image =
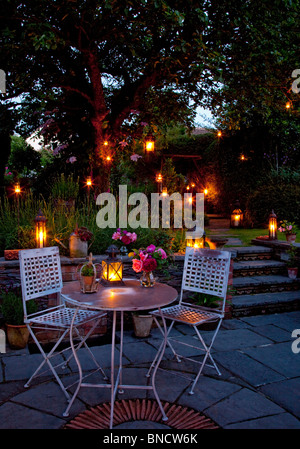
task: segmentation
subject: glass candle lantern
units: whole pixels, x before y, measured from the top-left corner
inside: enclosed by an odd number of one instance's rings
[[[119,252],[118,248],[114,245],[110,245],[107,250],[108,258],[102,261],[102,270],[103,268],[102,277],[102,281],[104,285],[110,285],[123,284],[122,278],[123,274],[123,263],[118,257]]]
[[[241,227],[243,220],[243,213],[240,207],[240,204],[238,200],[235,203],[233,211],[232,210],[231,215],[230,226],[234,228],[237,227]]]
[[[36,242],[38,248],[42,248],[45,247],[46,243],[46,217],[45,217],[40,209],[38,214],[37,215],[34,220],[35,224]]]
[[[273,209],[271,213],[269,216],[269,239],[272,240],[277,240],[277,217]]]

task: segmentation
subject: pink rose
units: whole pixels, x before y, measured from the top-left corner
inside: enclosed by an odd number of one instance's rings
[[[167,257],[167,255],[165,251],[161,248],[157,249],[156,252],[159,252],[161,254],[161,258],[164,259],[168,258]]]
[[[148,246],[147,249],[148,252],[153,253],[154,252],[156,248],[155,245],[152,244]]]
[[[136,233],[132,233],[131,236],[131,241],[133,242],[137,240],[137,234]]]
[[[143,263],[142,261],[137,259],[133,259],[132,262],[132,267],[135,272],[137,272],[137,273],[142,271],[143,269]]]
[[[113,232],[112,239],[117,240],[119,240],[121,237],[121,233],[119,232],[115,232],[114,234]]]

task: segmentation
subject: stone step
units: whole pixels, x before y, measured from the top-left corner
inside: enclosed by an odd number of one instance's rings
[[[249,247],[244,247],[224,248],[227,250],[231,252],[232,252],[232,259],[235,261],[240,261],[261,260],[267,260],[272,259],[273,253],[273,252],[272,248],[265,247],[261,246],[251,246]]]
[[[263,293],[269,293],[287,291],[292,291],[299,290],[300,286],[300,277],[294,280],[282,275],[260,275],[262,276],[241,277],[237,277],[233,278],[233,292],[234,296],[243,295]]]
[[[272,293],[264,293],[252,295],[242,295],[233,297],[232,302],[232,317],[248,316],[269,313],[267,314],[274,313],[291,311],[300,309],[300,290],[295,291],[288,291]]]
[[[270,259],[271,260],[243,260],[235,261],[233,265],[233,276],[236,277],[255,276],[280,274],[285,275],[287,272],[286,264],[283,262]]]

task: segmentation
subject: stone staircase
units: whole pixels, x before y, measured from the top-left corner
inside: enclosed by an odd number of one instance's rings
[[[288,277],[287,270],[285,262],[276,259],[276,256],[272,248],[257,246],[232,248],[233,256],[233,280],[232,317],[272,313],[286,311],[296,310],[300,309],[300,278],[293,280]]]

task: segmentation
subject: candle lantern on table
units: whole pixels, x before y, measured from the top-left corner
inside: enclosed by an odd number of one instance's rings
[[[107,250],[108,258],[102,261],[102,270],[103,268],[102,277],[102,283],[107,286],[111,286],[120,284],[123,285],[122,275],[123,277],[123,265],[122,261],[118,257],[119,252],[118,248],[114,245],[110,245]]]

